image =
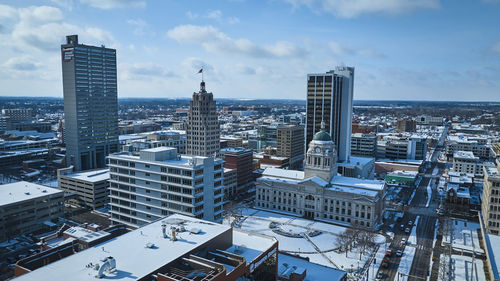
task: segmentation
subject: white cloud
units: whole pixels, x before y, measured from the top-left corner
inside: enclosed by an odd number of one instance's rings
[[[235,17],[229,17],[227,20],[228,23],[231,24],[236,24],[240,22],[239,18]]]
[[[335,56],[360,56],[374,58],[379,58],[384,57],[386,56],[382,53],[376,50],[368,49],[358,49],[347,47],[341,45],[337,42],[333,41],[329,41],[328,45]]]
[[[199,16],[198,14],[194,13],[190,12],[192,11],[187,11],[189,12],[186,12],[186,16],[190,19],[192,20],[198,18]]]
[[[26,56],[24,56],[11,58],[4,63],[3,66],[11,70],[22,71],[32,71],[37,69],[40,67],[40,63],[37,61],[33,59],[33,57],[24,55]]]
[[[233,67],[233,71],[236,73],[246,75],[253,75],[257,73],[257,71],[253,68],[242,64],[238,64]]]
[[[21,52],[27,52],[27,48],[43,51],[54,51],[59,49],[59,43],[64,42],[64,36],[72,34],[78,34],[84,39],[87,44],[100,44],[115,45],[117,44],[112,35],[108,31],[93,27],[81,27],[64,22],[62,13],[59,8],[46,6],[32,6],[26,8],[14,9],[10,7],[0,7],[4,11],[8,10],[14,20],[10,30],[6,30],[2,36],[2,41],[0,45],[9,46]]]
[[[374,13],[399,14],[418,9],[435,9],[440,7],[439,0],[376,0],[378,1],[370,0],[284,0],[292,5],[295,9],[302,6],[308,6],[312,11],[322,10],[342,18],[353,18],[363,14]]]
[[[9,19],[16,18],[17,16],[17,10],[7,5],[1,5],[0,3],[0,19]]]
[[[144,0],[80,0],[80,2],[88,5],[95,8],[107,10],[110,9],[120,8],[133,7],[145,7],[146,5],[146,1]]]
[[[168,78],[175,77],[175,74],[171,71],[167,69],[162,65],[150,62],[145,63],[137,63],[129,65],[127,64],[122,65],[123,71],[122,75],[123,75],[122,79],[132,80],[157,79],[164,79]]]
[[[131,19],[127,20],[127,23],[133,27],[134,27],[133,34],[136,35],[140,36],[145,34],[145,29],[147,25],[147,23],[143,20],[139,18],[140,19]]]
[[[73,6],[74,2],[73,0],[51,0],[51,2],[61,7],[70,11],[72,11]]]
[[[218,20],[221,20],[222,16],[222,12],[219,10],[209,10],[206,16],[206,18]]]
[[[216,28],[212,26],[180,25],[168,31],[167,36],[181,43],[189,43],[200,44],[207,52],[216,53],[231,53],[253,57],[264,58],[302,57],[307,54],[306,50],[295,45],[289,42],[282,41],[271,45],[260,46],[247,39],[242,38],[238,39],[233,39]]]

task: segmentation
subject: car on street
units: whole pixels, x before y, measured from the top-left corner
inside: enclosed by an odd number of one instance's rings
[[[406,244],[406,238],[403,237],[401,240],[401,244]]]
[[[401,257],[403,254],[402,250],[397,250],[396,255],[396,256]]]
[[[379,279],[382,279],[384,275],[382,271],[379,271],[377,275],[378,280]]]
[[[405,231],[405,233],[409,234],[410,233],[410,229],[408,228],[406,228]]]
[[[413,225],[413,221],[411,219],[408,223],[409,226],[412,226]]]

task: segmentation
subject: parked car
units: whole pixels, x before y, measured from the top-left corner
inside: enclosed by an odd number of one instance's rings
[[[406,228],[405,231],[405,233],[409,234],[410,233],[410,229],[408,228]]]
[[[385,257],[391,257],[392,255],[392,250],[390,249],[388,249],[385,254]]]
[[[403,237],[401,240],[401,244],[406,244],[406,238]]]
[[[382,279],[384,275],[383,272],[379,271],[377,275],[378,280],[379,279]]]
[[[396,253],[396,256],[401,257],[403,254],[402,250],[398,250]]]

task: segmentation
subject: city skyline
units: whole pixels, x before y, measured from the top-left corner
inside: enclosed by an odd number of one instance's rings
[[[59,49],[66,35],[78,34],[84,43],[117,49],[117,59],[119,98],[138,97],[188,98],[201,79],[195,74],[203,65],[206,79],[219,98],[284,98],[303,99],[306,92],[304,81],[309,73],[330,69],[339,64],[355,66],[357,70],[357,81],[354,91],[354,100],[415,100],[500,101],[500,96],[496,90],[500,76],[500,32],[495,29],[496,16],[500,8],[499,1],[476,1],[457,4],[451,1],[424,0],[420,1],[382,1],[375,5],[360,1],[347,4],[341,1],[273,1],[262,3],[253,3],[249,1],[220,1],[213,3],[191,3],[187,5],[170,2],[122,1],[18,1],[14,3],[0,2],[0,66],[1,96],[41,96],[62,97],[61,67]]]

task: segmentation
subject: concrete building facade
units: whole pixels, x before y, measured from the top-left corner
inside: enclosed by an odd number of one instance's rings
[[[352,125],[352,110],[354,78],[354,68],[338,66],[335,70],[320,74],[308,74],[307,79],[307,96],[306,117],[305,148],[311,142],[315,133],[320,131],[321,122],[324,121],[326,126],[326,130],[331,136],[337,148],[337,152],[339,161],[346,161],[350,153]]]
[[[27,234],[39,230],[48,222],[64,216],[64,193],[60,190],[24,181],[13,183],[0,185],[0,241],[2,241],[23,234]]]
[[[66,145],[66,155],[68,165],[73,165],[76,171],[100,168],[104,168],[106,164],[105,158],[109,153],[119,152],[118,131],[117,75],[116,58],[116,49],[79,44],[77,35],[66,36],[66,43],[61,46],[65,123],[64,141]]]
[[[277,156],[285,157],[289,158],[289,169],[298,169],[302,168],[303,163],[304,159],[304,126],[300,125],[281,125],[277,127]]]
[[[484,225],[488,233],[500,235],[500,165],[498,165],[500,161],[497,161],[497,167],[484,167],[484,182],[483,186],[482,207],[482,216],[484,221]]]
[[[376,134],[368,134],[356,133],[352,134],[351,141],[351,154],[355,156],[370,157],[376,157],[377,147],[377,138]]]
[[[223,177],[223,161],[212,157],[194,156],[186,156],[178,154],[175,148],[160,147],[140,151],[139,157],[125,153],[118,153],[108,156],[108,163],[110,170],[110,205],[111,221],[115,224],[123,223],[130,226],[137,227],[156,220],[162,217],[176,213],[212,221],[220,221],[222,217]]]
[[[107,207],[108,202],[109,172],[108,168],[77,172],[73,172],[73,167],[69,167],[67,168],[58,170],[58,186],[66,193],[73,193],[77,195],[78,200],[86,206],[95,210],[100,208]]]

